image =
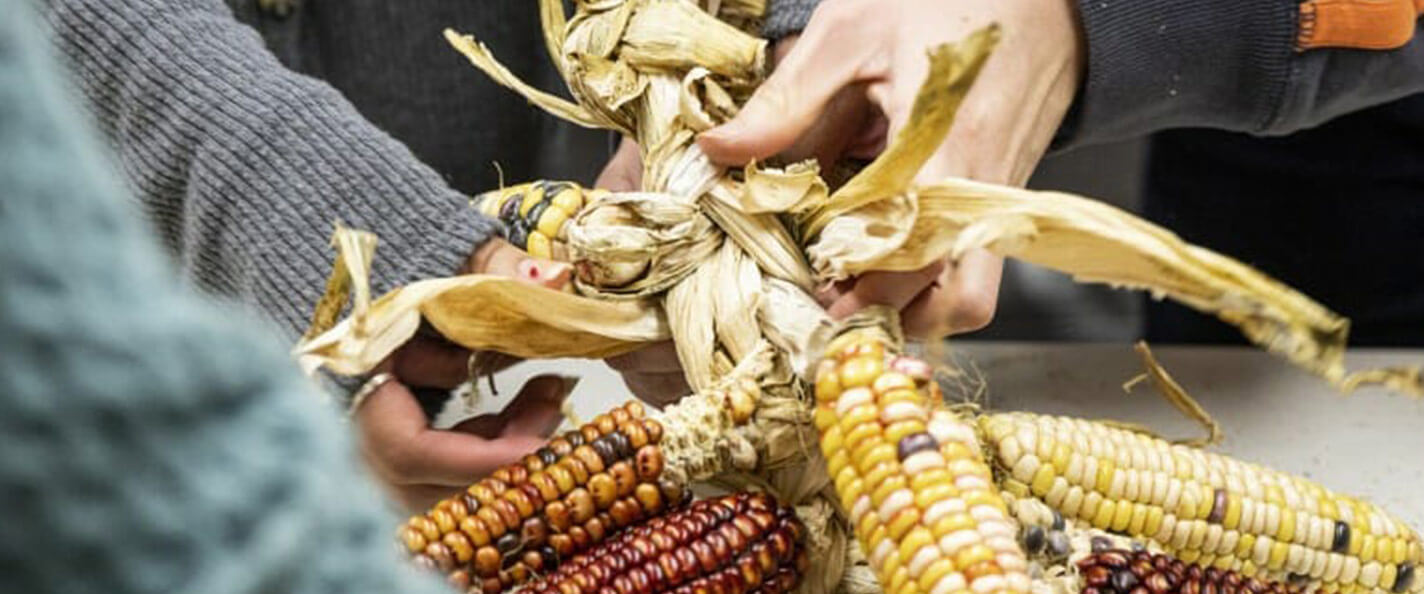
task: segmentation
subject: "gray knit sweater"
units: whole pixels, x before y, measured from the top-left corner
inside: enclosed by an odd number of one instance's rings
[[[254,331],[247,316],[210,304],[181,283],[95,147],[99,144],[65,91],[39,27],[22,0],[0,0],[0,195],[0,465],[0,592],[34,594],[391,594],[438,594],[449,592],[435,578],[413,574],[393,553],[388,517],[372,484],[361,475],[348,437],[269,336]]]
[[[373,281],[379,292],[419,278],[450,275],[497,226],[467,207],[467,198],[404,146],[368,120],[333,86],[289,70],[221,0],[48,0],[48,21],[103,132],[117,152],[125,176],[188,278],[209,292],[236,297],[268,313],[291,340],[300,332],[320,291],[330,262],[329,235],[336,221],[375,232],[382,241]],[[545,128],[549,120],[479,76],[439,39],[441,26],[459,26],[509,41],[512,26],[529,31],[498,47],[520,68],[542,54],[533,7],[522,6],[523,19],[508,19],[512,3],[396,3],[372,0],[308,1],[285,21],[262,16],[241,1],[238,13],[263,28],[288,65],[344,83],[369,113],[398,130],[463,181],[466,191],[495,185],[494,159],[503,161],[511,178],[550,173],[531,154],[546,153],[564,137]]]
[[[261,10],[257,0],[44,0],[56,41],[75,71],[75,80],[107,139],[116,148],[123,173],[188,279],[209,292],[237,298],[266,312],[290,341],[300,333],[319,294],[330,262],[329,235],[335,221],[372,231],[382,239],[372,282],[378,292],[425,277],[450,275],[497,226],[468,209],[465,195],[495,187],[501,179],[493,163],[502,165],[505,182],[552,176],[590,181],[609,155],[608,135],[559,123],[486,79],[445,44],[439,32],[447,26],[479,35],[512,70],[546,90],[563,87],[546,57],[534,2],[499,1],[281,0],[294,8],[289,14]],[[806,15],[780,7],[773,1],[775,32],[795,29],[786,16]]]

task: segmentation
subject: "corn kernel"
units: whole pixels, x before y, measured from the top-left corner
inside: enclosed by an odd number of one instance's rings
[[[878,423],[870,422],[861,425],[852,429],[845,433],[844,444],[847,449],[853,449],[860,445],[869,439],[882,437],[881,431],[881,427]]]
[[[1036,471],[1030,484],[1032,492],[1039,497],[1045,496],[1052,487],[1053,480],[1056,476],[1054,466],[1050,463],[1042,463]]]
[[[905,537],[899,541],[898,553],[901,560],[907,563],[920,551],[922,547],[929,546],[934,544],[934,539],[929,530],[923,527],[915,527],[905,535]]]
[[[1141,504],[1131,504],[1132,510],[1130,520],[1126,528],[1128,533],[1132,535],[1143,535],[1149,507]]]
[[[1027,484],[1021,482],[1011,478],[1005,478],[1001,485],[1004,491],[1018,498],[1026,498],[1031,496],[1031,492]]]
[[[955,570],[953,563],[949,558],[940,558],[929,565],[921,575],[917,581],[917,585],[923,594],[928,594],[935,584],[942,578]]]
[[[1109,493],[1115,474],[1116,463],[1110,458],[1099,458],[1098,463],[1097,474],[1095,486],[1095,490],[1101,493]]]
[[[1280,542],[1274,542],[1271,547],[1267,565],[1272,571],[1280,571],[1284,566],[1287,556],[1290,547],[1286,543]]]
[[[884,429],[884,435],[887,440],[892,443],[897,443],[903,438],[909,435],[925,432],[925,426],[924,422],[913,419],[892,423]]]
[[[1098,507],[1096,515],[1092,518],[1092,525],[1101,530],[1108,530],[1111,526],[1116,510],[1116,502],[1109,500],[1104,500]]]
[[[993,507],[1006,514],[1008,513],[1008,509],[1002,498],[992,491],[987,490],[965,491],[962,496],[967,507],[971,509],[981,505]]]
[[[863,475],[865,481],[867,485],[876,485],[882,482],[891,475],[899,473],[899,467],[898,463],[892,461],[881,464]]]
[[[977,526],[977,522],[970,516],[966,513],[952,514],[937,521],[932,528],[932,535],[937,539],[961,530],[974,530]]]
[[[891,518],[887,525],[888,533],[891,539],[898,541],[911,529],[918,525],[920,515],[918,510],[914,508],[908,508],[901,511]]]
[[[1277,531],[1273,536],[1278,540],[1284,542],[1292,542],[1296,533],[1296,520],[1297,514],[1295,510],[1285,509],[1281,509],[1280,519]]]
[[[1155,506],[1145,506],[1146,510],[1146,515],[1142,529],[1140,534],[1146,536],[1152,536],[1157,534],[1161,527],[1163,518],[1163,512],[1162,508]]]
[[[935,503],[939,501],[957,496],[956,490],[951,485],[936,485],[915,492],[915,505],[921,509],[927,509]]]
[[[949,485],[953,480],[949,472],[943,469],[932,469],[910,477],[910,488],[915,491],[918,492],[932,485]]]
[[[858,356],[845,361],[840,367],[839,374],[840,383],[843,389],[857,387],[868,386],[884,372],[884,361],[882,357],[873,356]]]
[[[878,508],[891,493],[907,487],[908,480],[902,475],[897,475],[888,476],[887,479],[873,489],[871,493],[871,500],[874,506]]]
[[[994,554],[992,550],[983,544],[975,544],[960,551],[955,555],[954,560],[956,567],[968,567],[976,563],[993,560]]]

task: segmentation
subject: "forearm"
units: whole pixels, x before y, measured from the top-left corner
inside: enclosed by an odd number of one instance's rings
[[[1059,134],[1061,146],[1130,138],[1169,128],[1207,127],[1259,134],[1283,134],[1310,127],[1344,114],[1424,90],[1424,45],[1417,37],[1393,50],[1350,49],[1372,44],[1368,38],[1340,41],[1317,48],[1306,39],[1300,4],[1292,0],[1210,0],[1188,3],[1153,0],[1145,4],[1079,0],[1079,11],[1087,41],[1088,71],[1074,111]],[[1379,43],[1404,43],[1407,37]],[[1415,27],[1411,20],[1405,24],[1406,33]]]
[[[480,216],[432,170],[417,161],[406,148],[368,123],[331,86],[283,69],[252,30],[236,22],[220,0],[50,0],[49,18],[59,44],[75,71],[75,77],[103,131],[119,153],[123,170],[171,250],[176,252],[187,276],[209,291],[238,297],[263,309],[292,339],[300,332],[321,289],[330,262],[329,236],[336,222],[376,232],[382,242],[373,280],[377,292],[422,278],[453,274],[476,246],[498,229]]]

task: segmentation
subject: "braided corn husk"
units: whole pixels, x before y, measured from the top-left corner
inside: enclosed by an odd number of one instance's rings
[[[999,38],[994,27],[931,52],[929,74],[906,126],[880,158],[838,187],[828,185],[813,162],[730,171],[714,166],[695,144],[696,134],[728,120],[762,80],[766,43],[750,34],[761,4],[752,0],[697,3],[686,0],[604,0],[581,2],[570,17],[559,0],[539,0],[546,43],[573,101],[535,89],[504,68],[476,38],[447,31],[445,36],[473,65],[541,108],[576,124],[619,131],[639,141],[645,174],[639,192],[592,195],[555,231],[562,252],[581,272],[573,295],[480,275],[420,281],[372,301],[367,288],[371,238],[341,229],[336,240],[343,256],[308,337],[295,350],[304,367],[354,375],[367,372],[413,335],[423,318],[458,345],[531,357],[608,356],[672,337],[694,394],[654,416],[665,425],[666,474],[681,480],[765,489],[796,508],[811,535],[806,545],[812,563],[802,591],[817,594],[841,589],[858,594],[877,591],[869,562],[850,541],[850,523],[818,443],[808,378],[831,334],[831,322],[808,294],[817,283],[871,270],[902,270],[980,247],[1068,272],[1080,280],[1145,289],[1236,323],[1253,341],[1343,388],[1378,382],[1405,392],[1424,393],[1417,370],[1378,370],[1351,376],[1342,367],[1347,322],[1304,296],[1233,260],[1191,245],[1124,212],[1081,198],[955,180],[915,187],[914,174],[949,132],[955,112]],[[355,293],[350,317],[335,324],[336,314]]]

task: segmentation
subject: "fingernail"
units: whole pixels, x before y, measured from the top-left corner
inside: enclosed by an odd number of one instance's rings
[[[538,283],[542,275],[539,261],[532,258],[522,258],[517,265],[516,271],[521,279],[529,280]]]
[[[569,284],[572,272],[570,265],[562,262],[557,262],[532,258],[523,258],[516,267],[516,273],[521,280],[553,289],[562,289]]]

